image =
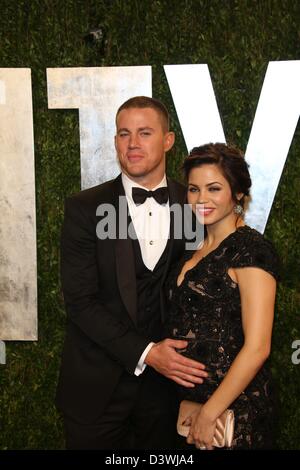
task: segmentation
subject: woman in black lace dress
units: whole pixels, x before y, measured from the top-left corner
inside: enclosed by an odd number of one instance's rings
[[[232,449],[251,448],[273,448],[271,436],[274,416],[274,399],[270,372],[265,362],[270,352],[278,264],[276,254],[271,244],[257,231],[244,224],[242,217],[243,207],[251,185],[248,167],[240,151],[224,144],[209,144],[192,150],[183,165],[188,183],[188,201],[197,217],[206,225],[206,236],[202,244],[195,252],[187,251],[184,257],[170,274],[166,284],[169,303],[168,336],[186,338],[189,342],[184,354],[205,364],[209,375],[202,384],[196,385],[182,383],[179,387],[180,399],[190,399],[204,404],[200,412],[191,418],[192,422],[187,442],[199,448],[211,449],[217,419],[227,407],[233,409],[235,416],[235,430]]]

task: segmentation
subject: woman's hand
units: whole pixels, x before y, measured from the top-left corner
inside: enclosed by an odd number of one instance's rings
[[[213,450],[213,439],[215,432],[216,424],[216,420],[211,419],[206,412],[205,406],[202,406],[200,412],[193,414],[190,418],[191,422],[190,431],[187,440],[187,444],[195,444],[195,447],[202,450]]]

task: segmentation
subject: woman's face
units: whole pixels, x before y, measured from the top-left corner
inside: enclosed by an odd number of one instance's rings
[[[233,211],[235,204],[229,183],[223,175],[217,165],[213,164],[205,164],[201,166],[194,168],[190,171],[188,183],[188,203],[192,205],[192,208],[198,219],[202,224],[209,225],[217,223],[223,220],[235,222],[236,220],[236,216]]]

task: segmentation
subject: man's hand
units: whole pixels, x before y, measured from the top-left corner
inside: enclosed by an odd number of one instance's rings
[[[202,383],[204,378],[208,376],[207,372],[205,372],[205,365],[192,359],[185,357],[176,351],[176,349],[183,349],[187,347],[188,342],[183,340],[166,339],[153,345],[145,359],[145,363],[153,368],[158,372],[163,375],[181,385],[188,388],[191,388],[198,384]]]

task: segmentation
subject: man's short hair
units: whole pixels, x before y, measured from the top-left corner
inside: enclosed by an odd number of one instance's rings
[[[121,111],[125,109],[136,108],[151,108],[155,110],[159,115],[161,119],[163,128],[166,133],[169,129],[169,114],[164,104],[160,101],[154,98],[149,97],[145,96],[138,96],[131,98],[124,102],[119,108],[116,115],[116,119]]]

